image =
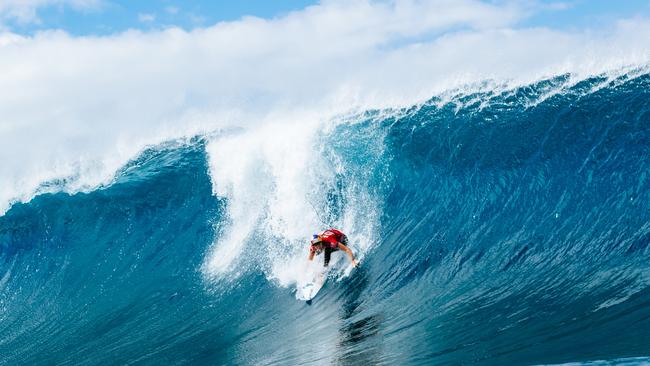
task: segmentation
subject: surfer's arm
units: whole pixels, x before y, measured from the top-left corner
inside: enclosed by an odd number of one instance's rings
[[[313,260],[315,253],[313,250],[310,250],[310,253],[308,259],[309,261]]]
[[[339,248],[347,253],[354,267],[355,265],[355,268],[358,264],[358,261],[356,261],[354,255],[350,249],[346,246],[343,244],[339,242],[338,245]]]

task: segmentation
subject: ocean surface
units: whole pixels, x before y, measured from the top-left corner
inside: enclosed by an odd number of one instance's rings
[[[45,183],[29,202],[16,202],[0,218],[0,365],[419,365],[648,364],[650,353],[650,74],[644,68],[580,79],[564,74],[515,88],[489,82],[447,92],[408,108],[354,112],[308,129],[257,128],[223,131],[151,145],[118,171],[110,183],[82,191],[66,190],[66,178]],[[295,287],[306,267],[310,234],[332,226],[346,232],[362,266],[352,271],[343,255],[335,252],[329,280],[310,306],[295,299]]]

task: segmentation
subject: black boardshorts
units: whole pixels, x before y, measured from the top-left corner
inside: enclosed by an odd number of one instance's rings
[[[324,249],[324,264],[325,268],[329,264],[331,257],[331,253],[340,250],[337,248],[332,248],[328,246]],[[347,236],[343,235],[340,240],[340,244],[341,243],[347,246],[348,242]]]

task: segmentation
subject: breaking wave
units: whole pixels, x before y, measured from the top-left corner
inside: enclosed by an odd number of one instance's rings
[[[612,76],[604,75],[578,80],[567,74],[515,88],[489,83],[446,93],[409,108],[358,113],[322,123],[295,123],[238,130],[168,142],[148,148],[117,172],[112,182],[87,192],[66,193],[53,189],[25,203],[15,203],[0,219],[0,364],[152,364],[539,364],[613,360],[605,363],[645,362],[650,346],[650,75],[645,70],[633,70]],[[331,226],[344,230],[363,265],[352,272],[341,254],[334,253],[332,277],[310,307],[292,294],[304,268],[309,234]]]

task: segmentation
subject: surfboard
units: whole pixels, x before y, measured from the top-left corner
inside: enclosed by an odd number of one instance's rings
[[[327,272],[316,272],[311,278],[297,287],[296,295],[296,299],[309,302],[314,298],[323,286],[327,279]]]

